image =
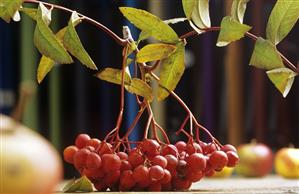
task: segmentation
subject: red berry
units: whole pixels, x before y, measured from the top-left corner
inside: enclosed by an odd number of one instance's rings
[[[88,141],[86,145],[87,146],[91,146],[96,149],[97,149],[101,142],[100,140],[96,138],[93,138],[89,140]]]
[[[206,167],[206,159],[203,154],[197,153],[195,153],[186,158],[187,163],[188,165],[191,169],[191,170],[196,172],[204,170]]]
[[[85,147],[87,143],[90,139],[90,136],[86,134],[82,134],[78,135],[75,141],[75,145],[80,149]]]
[[[83,148],[85,148],[91,151],[92,152],[96,151],[95,150],[95,148],[91,146],[87,146],[87,145]]]
[[[79,150],[78,150],[74,156],[74,166],[75,166],[77,170],[81,170],[84,166],[85,168],[87,158],[90,153],[91,155],[91,153],[88,149],[84,148]]]
[[[138,166],[143,164],[145,159],[144,158],[142,154],[138,151],[133,151],[135,152],[130,152],[128,158],[128,160],[132,166],[134,168]]]
[[[101,157],[97,154],[95,153],[91,153],[87,156],[86,163],[86,167],[89,169],[97,169],[101,167],[102,163]]]
[[[196,171],[189,170],[187,173],[186,178],[192,182],[197,182],[202,179],[204,175],[202,171],[194,172]]]
[[[128,154],[124,152],[118,152],[117,154],[120,158],[122,160],[127,160],[128,158]]]
[[[109,188],[108,187],[105,183],[103,179],[101,179],[97,180],[97,181],[94,185],[98,192],[99,191],[105,191]]]
[[[198,144],[194,142],[192,143],[187,144],[186,148],[186,152],[190,155],[194,153],[201,153],[203,152],[201,146]]]
[[[159,143],[155,140],[151,139],[145,139],[142,143],[141,147],[141,151],[146,155],[150,157],[153,157],[159,154],[160,152],[160,147]]]
[[[232,145],[230,144],[225,144],[227,145],[223,145],[221,148],[222,151],[226,152],[230,151],[237,152],[236,148]]]
[[[214,151],[210,156],[208,161],[210,165],[213,169],[217,169],[219,170],[223,168],[227,165],[228,159],[228,158],[225,152],[221,151]]]
[[[177,147],[171,144],[169,144],[165,146],[161,149],[161,155],[166,156],[164,155],[169,155],[169,154],[174,156],[177,157],[178,155],[178,151]]]
[[[69,163],[72,164],[74,163],[74,155],[77,153],[78,149],[76,146],[72,145],[73,146],[68,146],[68,147],[64,149],[63,154],[64,160]]]
[[[182,141],[177,141],[179,142],[176,142],[175,146],[176,146],[179,152],[180,154],[181,152],[186,150],[186,143]]]
[[[160,181],[161,184],[166,184],[170,182],[171,181],[171,177],[172,177],[170,172],[166,169],[164,169],[164,176],[163,177]]]
[[[121,165],[121,161],[119,157],[115,154],[105,154],[103,155],[102,156],[102,161],[103,169],[106,173],[110,173],[111,171],[115,171],[120,170]]]
[[[152,165],[158,165],[162,167],[162,168],[166,168],[167,164],[167,159],[164,157],[160,155],[155,156],[152,160]]]
[[[168,155],[164,156],[167,161],[167,164],[166,169],[170,170],[171,171],[176,170],[178,164],[178,160],[175,156],[171,155]]]
[[[213,143],[210,143],[206,144],[203,148],[203,152],[205,155],[210,154],[217,150],[217,146]]]
[[[121,175],[120,180],[119,190],[122,191],[127,191],[134,187],[136,183],[133,176],[133,172],[130,170],[127,170],[123,171]]]
[[[213,169],[209,169],[205,171],[205,175],[206,177],[210,177],[214,175],[215,174],[215,170]]]
[[[97,149],[98,150],[96,150],[99,155],[107,154],[111,154],[113,153],[112,146],[110,143],[105,142],[101,142]]]
[[[237,153],[233,151],[227,151],[226,154],[228,158],[227,167],[235,167],[237,164],[239,160],[239,157]]]
[[[183,179],[178,177],[174,177],[172,180],[172,185],[174,190],[182,191],[184,190],[188,190],[190,187],[192,183],[192,182],[187,179]]]
[[[130,161],[125,160],[121,160],[121,165],[120,170],[123,171],[128,170],[132,170],[132,165],[128,162]]]
[[[149,169],[146,167],[142,165],[139,165],[139,166],[135,168],[133,172],[133,176],[136,182],[140,183],[147,182],[149,179]]]
[[[172,191],[173,190],[172,187],[171,181],[165,184],[160,185],[162,186],[162,191]]]
[[[96,179],[103,178],[105,174],[102,168],[94,169],[87,169],[85,168],[83,172],[83,175],[87,176],[89,179]]]
[[[151,184],[150,184],[148,188],[148,191],[157,191],[157,192],[161,191],[162,187],[160,183],[156,182],[155,182]]]
[[[115,183],[118,183],[120,176],[120,171],[118,170],[114,171],[111,171],[105,175],[104,179],[105,183],[108,187],[112,187]]]
[[[151,180],[156,181],[161,180],[163,178],[164,174],[164,170],[161,166],[157,165],[153,165],[155,166],[151,166],[149,169],[149,175],[151,179]]]
[[[184,177],[186,175],[187,171],[187,162],[184,160],[180,160],[179,159],[178,164],[176,169],[179,176]]]

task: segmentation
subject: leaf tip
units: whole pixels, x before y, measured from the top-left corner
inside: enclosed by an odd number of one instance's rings
[[[223,47],[228,45],[230,43],[228,42],[222,41],[218,41],[216,44],[217,47]]]

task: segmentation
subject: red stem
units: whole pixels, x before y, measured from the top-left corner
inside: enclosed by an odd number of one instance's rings
[[[286,66],[290,68],[290,69],[298,74],[299,74],[299,68],[298,68],[287,59],[281,52],[277,51],[280,56],[285,64],[286,64]],[[187,32],[187,33],[180,36],[180,39],[185,39],[195,35],[199,35],[198,34],[195,30],[193,31]],[[204,31],[203,33],[209,32],[212,31],[218,31],[222,28],[216,26],[214,27],[199,29]],[[249,32],[246,32],[245,35],[246,36],[254,41],[255,41],[259,38],[257,36]]]
[[[143,102],[140,109],[133,122],[129,128],[126,133],[123,137],[124,138],[128,138],[130,134],[133,130],[139,120],[145,109],[145,103]]]

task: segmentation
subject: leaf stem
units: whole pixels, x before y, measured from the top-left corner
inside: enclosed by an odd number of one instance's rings
[[[116,41],[119,45],[123,46],[127,45],[127,40],[121,38],[117,35],[111,30],[107,27],[99,22],[87,16],[80,13],[77,14],[81,17],[83,18],[81,19],[95,26],[103,31]],[[37,4],[41,3],[45,5],[46,6],[51,7],[67,12],[71,13],[75,11],[65,7],[58,5],[41,1],[37,0],[24,0],[24,3],[33,3]]]
[[[278,54],[279,54],[283,61],[286,65],[288,67],[293,71],[299,74],[299,68],[298,68],[287,59],[282,53],[277,50]],[[180,39],[185,39],[198,34],[195,30],[188,32],[180,36]],[[221,29],[221,27],[215,26],[213,27],[199,29],[205,32],[202,33],[204,33],[214,31],[220,31]],[[255,41],[259,38],[257,36],[249,32],[246,32],[245,35],[246,36],[254,41]]]

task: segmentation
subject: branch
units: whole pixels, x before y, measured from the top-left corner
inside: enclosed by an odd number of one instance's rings
[[[116,41],[119,45],[123,46],[127,45],[127,40],[121,38],[117,35],[111,30],[107,27],[99,22],[95,20],[80,13],[77,14],[81,17],[82,17],[81,19],[95,26],[100,29]],[[75,11],[76,10],[72,10],[65,7],[54,4],[41,1],[37,0],[24,0],[24,3],[33,3],[37,4],[41,3],[45,5],[46,6],[51,7],[71,13]]]
[[[277,51],[280,56],[285,64],[286,64],[286,66],[290,68],[290,69],[298,74],[299,74],[299,68],[298,68],[287,59],[281,52]],[[198,34],[195,30],[192,31],[188,32],[179,37],[181,38],[179,39],[185,39]],[[214,27],[199,29],[204,31],[203,33],[214,31],[220,31],[221,29],[222,28],[216,26]],[[246,36],[254,41],[255,41],[259,38],[257,36],[249,32],[246,32],[245,35]]]

